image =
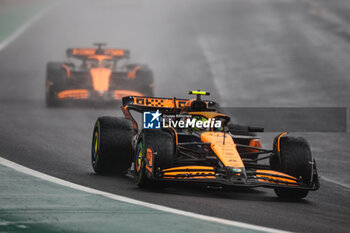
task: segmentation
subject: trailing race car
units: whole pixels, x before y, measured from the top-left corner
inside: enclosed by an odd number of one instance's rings
[[[201,100],[201,95],[210,95],[206,92],[194,91],[188,93],[197,95],[196,99],[187,99],[127,96],[123,98],[123,106],[121,107],[125,117],[100,117],[96,122],[93,134],[91,159],[94,171],[101,174],[112,173],[126,173],[129,169],[133,170],[136,183],[139,187],[146,187],[166,184],[168,182],[196,182],[211,186],[234,186],[255,187],[262,186],[272,188],[279,197],[288,198],[303,198],[307,196],[308,192],[319,188],[319,181],[315,161],[312,157],[309,145],[304,138],[288,136],[286,132],[278,135],[274,140],[272,149],[263,149],[259,137],[256,136],[256,132],[263,132],[263,128],[252,127],[229,124],[230,118],[226,115],[218,111],[214,102]],[[130,109],[143,114],[143,128],[139,130],[137,120],[130,114]],[[268,160],[268,163],[260,163],[261,160]],[[151,126],[157,129],[146,129]]]
[[[153,75],[152,71],[147,65],[129,64],[128,61],[130,54],[129,50],[104,48],[105,44],[101,43],[96,43],[97,48],[71,48],[67,49],[67,56],[70,62],[64,63],[55,63],[51,62],[47,64],[46,85],[46,100],[47,106],[56,106],[66,101],[86,100],[107,102],[110,101],[121,100],[123,96],[153,96]]]

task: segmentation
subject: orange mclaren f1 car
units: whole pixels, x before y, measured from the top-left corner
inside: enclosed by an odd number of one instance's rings
[[[151,69],[146,65],[132,64],[128,63],[130,53],[128,50],[104,48],[105,44],[101,43],[96,43],[97,48],[71,48],[67,49],[68,62],[64,63],[55,63],[51,62],[47,64],[46,83],[46,100],[47,106],[56,106],[68,101],[86,100],[104,102],[119,100],[124,96],[153,96],[153,74]]]
[[[197,95],[197,99],[185,99],[129,96],[123,98],[123,106],[121,107],[125,117],[101,117],[97,119],[93,132],[91,160],[94,171],[100,174],[133,172],[136,183],[139,187],[145,187],[162,185],[172,182],[192,182],[201,183],[211,187],[239,186],[248,187],[266,187],[273,188],[279,197],[297,199],[306,197],[308,192],[319,188],[319,181],[315,161],[312,157],[310,147],[305,138],[288,136],[287,132],[277,135],[272,144],[272,149],[263,149],[259,138],[256,133],[263,132],[263,128],[252,127],[230,124],[230,118],[216,108],[214,102],[206,100],[201,100],[201,96],[210,94],[202,91],[191,91],[188,93]],[[143,114],[143,127],[139,130],[138,123],[130,113],[131,110]]]

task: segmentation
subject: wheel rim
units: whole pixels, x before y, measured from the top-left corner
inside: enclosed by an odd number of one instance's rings
[[[143,155],[142,150],[142,146],[141,142],[138,146],[137,153],[137,157],[135,163],[135,168],[137,173],[139,173],[141,169],[142,165],[142,161]]]
[[[135,158],[135,162],[136,184],[140,184],[142,179],[143,171],[142,172],[143,166],[143,157],[142,142],[140,142],[137,149],[137,157]]]
[[[93,149],[93,160],[95,160],[97,156],[98,148],[98,132],[95,132],[94,138]]]
[[[99,146],[100,137],[99,122],[97,122],[97,127],[96,125],[93,138],[92,147],[92,161],[93,165],[97,165],[96,164],[98,160],[98,156]]]

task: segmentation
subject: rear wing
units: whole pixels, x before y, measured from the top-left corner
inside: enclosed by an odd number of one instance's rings
[[[134,129],[137,133],[138,127],[137,123],[133,117],[130,113],[130,110],[133,110],[137,112],[141,113],[149,111],[158,111],[162,113],[166,113],[179,114],[184,107],[193,100],[185,99],[170,98],[148,97],[128,96],[122,98],[122,106],[121,108],[125,117],[126,118],[131,120],[133,124]],[[216,106],[216,103],[212,101],[204,100],[208,107]]]
[[[122,98],[122,103],[123,107],[127,107],[126,108],[135,110],[139,112],[150,111],[154,111],[159,110],[160,112],[167,113],[169,112],[178,113],[183,109],[188,101],[192,101],[190,99],[186,99],[170,98],[150,97],[146,97],[128,96]],[[206,103],[208,108],[213,107],[217,107],[218,105],[214,101],[204,100],[205,104]]]
[[[122,100],[123,107],[134,110],[140,112],[158,110],[161,112],[175,112],[173,113],[179,112],[182,110],[186,103],[190,99],[186,99],[168,98],[150,97],[146,97],[126,96],[128,97],[123,97]]]
[[[71,58],[72,57],[80,59],[82,59],[95,55],[105,55],[113,57],[114,59],[123,58],[129,58],[130,56],[130,52],[129,50],[110,48],[68,48],[66,52],[67,53],[67,57]]]

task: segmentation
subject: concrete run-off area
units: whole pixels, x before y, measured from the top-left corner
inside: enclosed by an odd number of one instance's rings
[[[115,200],[99,195],[85,192],[54,183],[22,173],[6,166],[0,165],[0,232],[102,232],[185,232],[198,232],[203,233],[210,232],[270,232],[274,231],[273,229],[261,231],[254,229],[259,227],[251,225],[250,229],[230,226],[197,219],[191,217],[178,215],[138,205]],[[4,164],[1,159],[0,164]]]

